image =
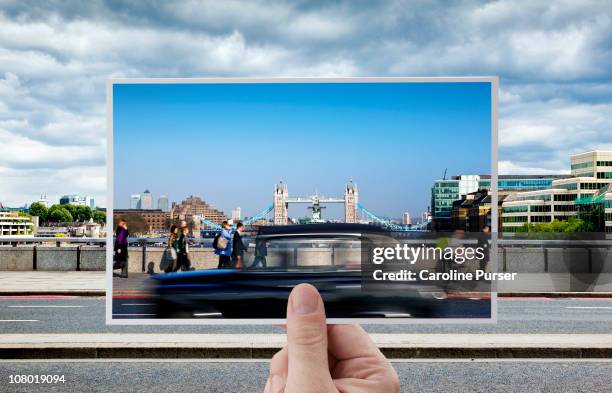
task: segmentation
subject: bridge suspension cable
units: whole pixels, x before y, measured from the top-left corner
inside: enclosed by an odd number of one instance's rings
[[[263,218],[269,214],[274,208],[273,203],[259,213],[241,222],[246,226],[247,226]],[[215,230],[220,230],[223,228],[217,223],[209,220],[200,215],[195,217],[197,217],[203,225],[213,228]],[[232,227],[234,230],[236,225],[234,224]]]
[[[426,230],[429,223],[429,221],[413,226],[404,226],[393,223],[386,219],[381,218],[377,216],[362,205],[359,202],[356,207],[366,216],[373,221],[378,223],[394,231],[421,231]]]

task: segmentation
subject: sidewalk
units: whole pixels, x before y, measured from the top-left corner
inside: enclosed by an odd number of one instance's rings
[[[131,334],[0,334],[0,359],[72,358],[225,358],[262,359],[269,358],[286,343],[286,336],[282,334]],[[370,334],[374,341],[387,357],[394,359],[409,358],[612,358],[612,334]]]
[[[0,295],[69,295],[92,296],[104,296],[106,285],[105,272],[95,271],[70,271],[66,272],[46,271],[28,271],[24,272],[8,271],[2,271],[0,274]]]

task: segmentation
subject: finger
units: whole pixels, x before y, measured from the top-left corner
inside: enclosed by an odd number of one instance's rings
[[[287,331],[288,369],[287,388],[288,392],[298,391],[302,392],[311,391],[321,392],[326,391],[333,391],[334,388],[328,366],[327,337],[327,329],[323,302],[316,288],[308,284],[300,284],[293,289],[289,298],[287,310]],[[309,390],[302,390],[307,386]]]
[[[338,361],[364,357],[371,357],[384,358],[384,356],[370,337],[359,325],[352,325],[345,324],[341,325],[328,325],[328,352]]]
[[[285,386],[287,378],[288,368],[288,353],[286,347],[276,353],[273,357],[270,364],[269,378],[268,381],[269,389],[268,387],[270,393],[279,393],[284,391]]]

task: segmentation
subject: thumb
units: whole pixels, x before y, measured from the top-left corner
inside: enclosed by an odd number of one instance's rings
[[[286,392],[321,392],[336,391],[329,371],[327,343],[327,329],[323,302],[316,288],[308,284],[300,284],[294,288],[290,295],[287,308],[287,330],[288,368]]]

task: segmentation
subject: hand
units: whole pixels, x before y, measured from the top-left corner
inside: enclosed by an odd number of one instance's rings
[[[118,249],[117,252],[119,255],[121,253],[121,249]]]
[[[289,298],[287,309],[287,346],[281,350],[272,358],[269,377],[263,393],[319,393],[336,392],[349,393],[353,392],[368,393],[399,393],[399,381],[396,372],[365,331],[357,325],[326,325],[324,304],[317,290],[312,285],[302,284],[294,288]]]

